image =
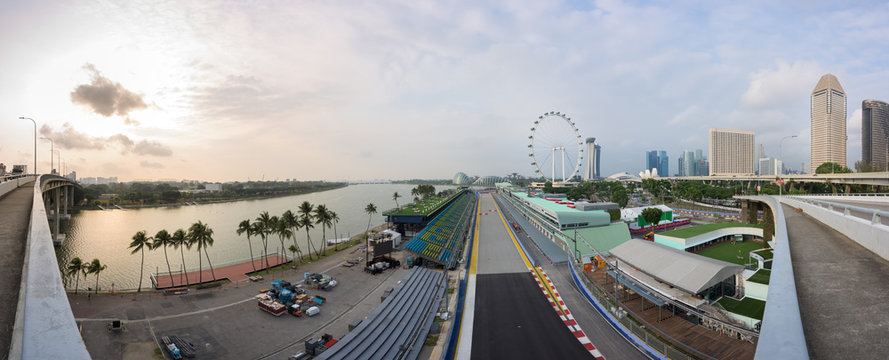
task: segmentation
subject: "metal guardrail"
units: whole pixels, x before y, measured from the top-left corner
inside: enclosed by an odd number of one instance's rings
[[[847,194],[808,194],[804,196],[832,197],[839,196],[862,197],[889,197],[889,193],[851,193]]]
[[[842,213],[843,216],[849,216],[851,211],[856,211],[865,213],[871,215],[871,225],[877,225],[882,224],[881,219],[883,217],[889,218],[889,212],[876,209],[869,208],[846,204],[827,201],[824,200],[812,199],[800,196],[792,196],[791,198],[834,211],[838,208],[843,210]]]

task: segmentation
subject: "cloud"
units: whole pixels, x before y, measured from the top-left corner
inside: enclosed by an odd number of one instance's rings
[[[752,109],[763,109],[786,108],[789,102],[796,102],[802,99],[807,99],[807,95],[811,92],[820,77],[824,73],[816,63],[800,61],[791,64],[778,60],[776,69],[769,69],[761,70],[750,75],[750,81],[747,91],[742,95],[741,102],[744,107]]]
[[[86,64],[83,68],[92,75],[92,80],[90,84],[83,84],[76,87],[71,93],[71,99],[73,103],[83,105],[89,108],[97,114],[107,117],[114,115],[118,115],[124,117],[124,123],[135,125],[139,123],[129,117],[131,111],[142,109],[148,107],[141,95],[133,92],[125,88],[119,83],[113,82],[104,76],[91,64]]]
[[[140,166],[145,168],[162,169],[166,167],[163,164],[155,162],[150,162],[144,160],[140,162]]]
[[[68,123],[64,123],[62,131],[57,132],[47,125],[43,125],[40,130],[40,134],[53,140],[55,145],[63,149],[103,150],[110,145],[119,145],[122,155],[130,154],[164,157],[172,156],[173,151],[167,146],[155,141],[142,139],[136,142],[127,136],[119,133],[108,137],[92,137],[77,131]]]
[[[672,119],[667,122],[668,126],[682,125],[688,122],[696,115],[700,112],[700,107],[693,105],[688,107],[679,113],[675,115]]]

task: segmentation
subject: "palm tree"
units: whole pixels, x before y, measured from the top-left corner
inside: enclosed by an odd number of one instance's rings
[[[238,235],[242,235],[243,233],[247,233],[247,240],[249,248],[250,248],[251,264],[253,267],[254,272],[256,272],[255,265],[253,261],[253,257],[252,244],[250,240],[250,236],[253,235],[251,224],[249,219],[240,222],[237,230],[236,231]]]
[[[282,214],[281,219],[291,230],[291,234],[295,235],[300,228],[301,227],[300,222],[296,215],[292,211],[288,210]],[[295,236],[292,236],[293,246],[298,254],[300,262],[302,261],[302,257],[303,255],[301,249],[298,245]]]
[[[128,247],[132,249],[131,254],[135,254],[137,252],[141,252],[141,256],[142,260],[140,267],[139,287],[137,292],[141,292],[141,288],[144,266],[144,249],[147,248],[151,249],[151,238],[146,236],[146,231],[138,231],[132,238],[132,240]]]
[[[88,265],[83,263],[79,257],[76,257],[71,260],[66,268],[66,273],[69,277],[73,275],[76,276],[75,289],[75,294],[78,294],[79,277],[82,272],[85,275]]]
[[[172,238],[170,234],[165,230],[161,230],[155,235],[154,240],[151,244],[151,249],[155,249],[163,247],[165,259],[166,263],[168,267],[168,272],[171,282],[171,286],[175,285],[174,282],[170,265],[168,258],[167,251],[167,246],[173,244]]]
[[[255,220],[254,225],[258,224],[257,229],[257,234],[259,234],[263,242],[264,254],[266,266],[266,270],[269,268],[268,257],[268,250],[267,248],[268,244],[267,239],[272,229],[272,225],[271,218],[267,211],[263,211]]]
[[[367,266],[368,259],[369,245],[369,229],[373,215],[377,213],[377,208],[373,203],[369,203],[365,208],[365,212],[369,215],[369,219],[365,236],[366,240],[365,255],[365,266]]]
[[[214,281],[216,280],[212,265],[207,250],[207,248],[213,245],[214,241],[212,237],[213,231],[208,225],[200,222],[195,223],[189,228],[188,237],[192,243],[197,245],[199,256],[199,283],[202,283],[202,267],[200,255],[201,250],[203,250],[211,270],[211,274]]]
[[[330,212],[324,204],[320,204],[316,207],[314,215],[315,219],[315,224],[322,225],[322,251],[325,256],[326,254],[326,228],[332,227],[332,220],[330,216]]]
[[[279,237],[281,244],[281,249],[286,259],[286,252],[288,249],[284,244],[284,238],[289,239],[293,237],[293,233],[287,222],[282,219],[276,217],[272,217],[276,220],[274,231]]]
[[[399,200],[397,199],[401,197],[398,192],[394,192],[392,197],[393,199],[396,203],[396,208],[400,207],[399,206],[398,201]]]
[[[335,211],[329,211],[330,219],[333,223],[335,235],[335,239],[338,241],[335,244],[335,250],[338,251],[338,246],[339,242],[338,233],[336,227],[337,223],[340,219]]]
[[[175,250],[176,247],[180,249],[183,270],[186,280],[186,286],[189,286],[189,281],[186,269],[185,270],[184,249],[186,248],[190,249],[192,244],[189,240],[185,231],[180,228],[175,231],[171,238],[171,244]]]
[[[96,274],[97,278],[96,283],[95,293],[99,292],[98,291],[99,274],[107,268],[107,265],[102,265],[98,259],[93,259],[91,263],[87,266],[87,274]]]
[[[290,245],[289,249],[292,253],[296,254],[299,249],[294,245]]]
[[[300,226],[306,230],[307,240],[307,248],[309,252],[309,257],[312,261],[312,254],[317,252],[312,243],[309,232],[314,226],[313,223],[313,216],[312,214],[314,206],[307,201],[305,201],[299,205],[298,210],[300,218]]]

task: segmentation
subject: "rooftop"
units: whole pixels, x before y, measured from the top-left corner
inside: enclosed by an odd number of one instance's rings
[[[745,316],[759,320],[762,320],[766,302],[761,300],[745,297],[741,300],[737,300],[729,297],[721,297],[717,302],[726,310],[733,313]]]
[[[588,241],[594,248],[600,252],[607,252],[624,243],[631,238],[627,225],[623,223],[613,223],[606,226],[580,228],[576,229],[578,234]],[[595,253],[584,241],[578,241],[578,251],[583,255]],[[566,230],[565,232],[569,237],[573,235],[573,230]],[[573,247],[573,241],[569,244]]]
[[[717,223],[693,226],[675,230],[668,231],[658,234],[660,235],[686,239],[720,229],[736,227],[745,227],[762,229],[762,224],[751,224],[736,222],[728,222],[726,223]]]

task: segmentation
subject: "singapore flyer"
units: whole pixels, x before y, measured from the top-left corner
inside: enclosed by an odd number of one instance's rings
[[[578,173],[583,157],[583,142],[574,122],[565,114],[559,112],[551,111],[540,116],[534,121],[529,138],[530,142],[528,146],[532,166],[537,176],[543,177],[546,181],[567,183]]]

